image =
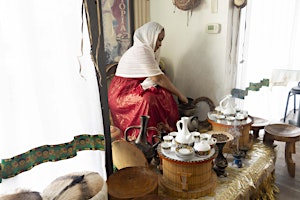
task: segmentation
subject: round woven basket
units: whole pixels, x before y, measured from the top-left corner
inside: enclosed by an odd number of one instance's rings
[[[182,10],[190,10],[196,7],[200,4],[200,0],[173,0],[173,4],[178,8]]]

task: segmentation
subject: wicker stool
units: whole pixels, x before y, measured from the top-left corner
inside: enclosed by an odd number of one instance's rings
[[[253,135],[255,138],[259,137],[259,131],[265,128],[265,125],[266,127],[269,123],[269,121],[265,119],[257,117],[251,116],[250,117],[252,118],[253,124],[251,126],[251,130],[253,131]]]
[[[291,89],[288,94],[286,105],[284,117],[283,122],[285,122],[286,118],[287,112],[289,101],[290,96],[294,96],[294,115],[296,111],[296,95],[299,94],[300,94],[300,83],[299,81],[298,86],[296,86]]]
[[[263,140],[265,144],[269,145],[273,145],[274,140],[284,142],[286,142],[285,147],[285,159],[287,166],[288,172],[291,177],[295,177],[295,164],[292,158],[292,153],[296,153],[295,142],[299,141],[300,139],[300,128],[297,127],[293,125],[287,124],[271,124],[266,126],[265,125],[264,131],[265,129],[265,134]]]

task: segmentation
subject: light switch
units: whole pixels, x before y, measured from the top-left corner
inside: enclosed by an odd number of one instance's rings
[[[214,13],[218,13],[218,0],[211,0],[211,12]]]

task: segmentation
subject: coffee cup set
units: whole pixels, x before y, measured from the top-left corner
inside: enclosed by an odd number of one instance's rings
[[[241,110],[236,108],[236,105],[233,97],[231,96],[233,95],[228,95],[220,101],[219,106],[216,107],[214,111],[210,112],[208,112],[208,117],[209,119],[217,122],[217,123],[221,123],[229,125],[238,125],[242,124],[243,120],[246,120],[248,117],[248,112],[245,110]]]
[[[216,144],[217,141],[216,138],[212,138],[210,134],[202,133],[194,131],[195,132],[190,132],[187,127],[188,122],[189,118],[187,117],[183,117],[176,123],[178,132],[171,132],[167,135],[163,137],[163,141],[161,144],[161,149],[165,155],[171,154],[175,151],[175,155],[183,160],[190,160],[195,157],[207,157],[210,153],[212,146]]]

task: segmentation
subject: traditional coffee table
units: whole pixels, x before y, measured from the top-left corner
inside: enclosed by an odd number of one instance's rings
[[[244,148],[251,149],[252,147],[253,141],[251,137],[250,136],[250,132],[251,126],[253,123],[253,122],[252,118],[248,117],[247,118],[247,119],[241,121],[239,125],[232,123],[233,124],[228,124],[226,120],[219,120],[215,121],[215,120],[208,119],[208,122],[212,124],[212,130],[215,131],[222,131],[230,133],[235,129],[238,130],[241,135],[240,135],[238,140],[239,142],[239,148]],[[237,145],[233,145],[233,141],[227,143],[226,144],[223,151],[226,153],[231,153],[235,150],[236,146]]]
[[[213,166],[213,161],[216,157],[218,152],[216,146],[212,147],[209,155],[202,157],[194,156],[190,160],[186,160],[176,156],[173,147],[170,152],[166,153],[161,149],[160,144],[157,149],[158,154],[160,158],[163,171],[162,176],[160,180],[159,185],[164,193],[173,198],[196,199],[213,193],[217,185],[217,177],[215,173],[212,168]]]

